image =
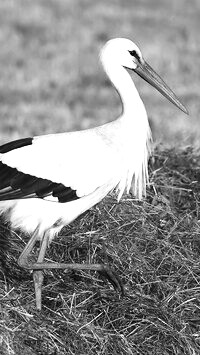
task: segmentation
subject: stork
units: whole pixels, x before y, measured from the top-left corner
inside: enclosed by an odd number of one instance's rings
[[[41,299],[43,276],[42,270],[58,268],[65,269],[89,269],[104,272],[115,287],[121,288],[120,282],[116,276],[106,264],[68,264],[44,261],[46,248],[63,227],[71,222],[84,212],[99,202],[111,191],[116,190],[118,202],[125,191],[129,192],[131,188],[136,198],[141,199],[145,193],[148,180],[148,161],[151,151],[151,134],[145,107],[127,70],[129,69],[135,72],[154,87],[181,110],[188,115],[187,109],[161,78],[144,59],[138,46],[130,40],[123,38],[117,38],[108,41],[101,51],[100,56],[101,62],[108,77],[119,94],[122,104],[122,115],[113,121],[91,129],[25,138],[10,142],[0,147],[0,212],[14,229],[20,229],[31,236],[18,261],[20,266],[33,271],[37,309],[41,309]],[[37,240],[41,241],[37,262],[29,262],[29,256]]]

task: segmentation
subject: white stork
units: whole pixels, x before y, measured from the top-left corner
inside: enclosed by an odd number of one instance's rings
[[[131,187],[135,196],[140,199],[145,195],[148,173],[147,165],[150,152],[151,134],[146,111],[144,105],[132,80],[126,69],[131,69],[148,82],[186,114],[188,111],[166,84],[146,62],[143,57],[140,50],[132,41],[122,38],[118,38],[107,41],[100,54],[100,58],[105,71],[120,96],[123,110],[121,116],[113,121],[95,128],[73,132],[45,135],[21,139],[0,146],[0,211],[10,223],[12,228],[20,229],[32,236],[19,258],[18,262],[21,267],[32,269],[34,278],[37,308],[41,310],[41,291],[43,279],[43,274],[41,270],[50,268],[77,269],[90,269],[104,272],[116,288],[122,287],[119,281],[107,265],[95,264],[65,264],[50,262],[44,262],[44,257],[47,246],[63,227],[71,222],[81,214],[99,202],[110,192],[115,189],[119,200],[124,192],[129,192]],[[37,262],[30,264],[28,257],[38,239],[40,243],[40,249]]]

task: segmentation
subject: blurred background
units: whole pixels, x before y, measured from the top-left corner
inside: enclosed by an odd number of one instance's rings
[[[127,37],[138,44],[146,60],[163,78],[187,107],[190,113],[189,118],[133,73],[132,76],[145,104],[150,120],[155,140],[167,144],[185,145],[198,143],[200,135],[200,43],[199,39],[200,21],[200,0],[100,0],[0,0],[0,143],[21,137],[44,134],[91,127],[114,119],[121,111],[120,101],[101,68],[98,57],[101,46],[109,39],[115,37]]]

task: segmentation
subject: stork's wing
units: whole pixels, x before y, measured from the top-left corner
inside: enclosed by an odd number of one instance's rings
[[[0,162],[0,200],[8,200],[15,199],[36,197],[40,198],[44,198],[52,196],[52,200],[62,202],[68,202],[77,199],[76,191],[72,190],[70,187],[66,187],[62,184],[54,183],[49,180],[35,177],[18,171],[17,169],[8,167],[8,166]]]
[[[45,198],[50,196],[61,202],[67,202],[88,194],[92,192],[97,188],[111,181],[115,175],[113,167],[117,166],[115,156],[111,148],[108,143],[104,141],[103,137],[92,130],[62,134],[50,135],[32,138],[28,138],[12,142],[4,145],[0,147],[0,200],[36,197]]]
[[[54,200],[61,202],[66,202],[71,201],[78,198],[75,191],[70,188],[65,186],[62,184],[55,183],[47,179],[38,178],[38,177],[23,173],[15,168],[9,166],[5,164],[0,161],[0,200],[5,200],[36,197],[43,198],[50,196],[52,196]],[[34,139],[30,138],[25,138],[5,144],[0,147],[0,153],[5,154],[9,152],[17,149],[22,148],[29,145],[32,145]]]

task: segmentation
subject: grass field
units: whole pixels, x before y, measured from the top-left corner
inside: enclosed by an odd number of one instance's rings
[[[0,2],[0,103],[1,133],[0,138],[1,142],[24,136],[81,128],[90,127],[114,119],[121,109],[118,97],[106,80],[98,61],[99,50],[106,40],[115,37],[127,37],[136,41],[140,46],[146,59],[164,78],[167,82],[181,98],[190,111],[190,120],[170,104],[158,93],[147,84],[133,74],[134,79],[142,95],[151,119],[156,139],[161,141],[189,143],[200,135],[199,122],[200,102],[199,31],[200,4],[198,0],[187,1],[183,0],[170,1],[158,0],[126,1],[114,0],[97,2],[90,0],[34,0],[7,0]]]
[[[121,278],[125,288],[125,297],[118,295],[108,283],[96,273],[46,272],[43,293],[43,309],[39,314],[35,309],[32,274],[17,267],[17,259],[28,238],[17,231],[8,231],[10,226],[0,223],[0,354],[5,355],[118,355],[158,355],[200,355],[200,234],[199,151],[185,145],[197,145],[200,134],[199,122],[200,102],[199,30],[200,2],[196,0],[150,0],[114,0],[97,2],[93,0],[0,0],[0,139],[1,143],[21,137],[86,128],[112,120],[119,114],[121,109],[118,97],[105,77],[98,60],[99,49],[107,39],[115,37],[127,37],[136,41],[148,62],[159,73],[182,100],[190,112],[190,119],[165,100],[162,96],[133,74],[134,79],[146,105],[153,131],[154,138],[158,146],[150,163],[150,184],[146,200],[142,202],[135,201],[132,196],[125,196],[118,205],[114,196],[110,196],[63,231],[59,239],[54,240],[46,259],[76,262],[108,262]],[[170,145],[177,148],[165,148]]]

